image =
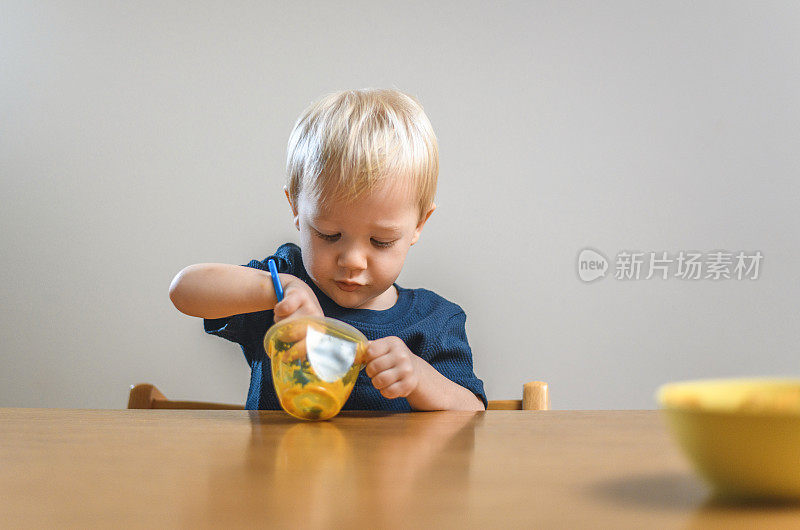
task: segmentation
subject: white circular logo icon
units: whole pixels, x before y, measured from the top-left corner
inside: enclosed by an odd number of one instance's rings
[[[581,251],[578,256],[577,267],[578,276],[583,281],[589,283],[605,276],[608,269],[608,260],[600,253],[592,249],[586,248]]]

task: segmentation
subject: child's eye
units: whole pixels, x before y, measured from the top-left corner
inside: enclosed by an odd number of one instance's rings
[[[372,241],[373,245],[379,248],[388,248],[392,246],[396,241],[396,240],[385,242],[379,241],[375,239],[370,240]]]
[[[337,241],[340,237],[341,234],[334,234],[332,235],[324,234],[316,230],[314,230],[317,236],[326,241],[333,242]]]
[[[335,242],[339,240],[341,236],[341,233],[333,234],[325,234],[314,228],[313,230],[316,236],[328,242]],[[375,247],[384,249],[393,246],[397,240],[387,241],[380,241],[376,239],[372,238],[371,241]]]

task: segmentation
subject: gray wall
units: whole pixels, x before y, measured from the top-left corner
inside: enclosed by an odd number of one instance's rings
[[[2,175],[0,406],[124,408],[129,384],[149,380],[173,398],[244,402],[250,373],[237,345],[203,334],[201,321],[176,312],[166,293],[172,277],[187,264],[210,261],[245,263],[296,237],[281,189],[286,142],[295,117],[311,101],[332,90],[372,86],[400,88],[420,98],[439,136],[441,153],[439,207],[409,256],[399,284],[432,289],[465,307],[477,374],[485,381],[490,398],[514,397],[526,379],[549,381],[555,409],[652,408],[655,387],[669,380],[717,376],[798,374],[798,205],[800,201],[800,5],[796,2],[548,2],[469,3],[289,2],[4,2],[0,8],[0,168]],[[613,274],[587,285],[576,275],[576,255],[587,246],[602,251],[613,262],[618,251],[760,250],[764,256],[758,280],[616,280]]]

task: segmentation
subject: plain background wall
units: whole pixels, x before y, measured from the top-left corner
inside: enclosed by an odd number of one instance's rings
[[[437,210],[410,255],[398,283],[435,290],[465,308],[476,369],[492,399],[519,396],[524,380],[548,380],[556,409],[653,408],[656,386],[671,380],[718,376],[798,374],[800,102],[800,4],[793,2],[338,2],[4,2],[0,6],[0,168],[2,178],[0,298],[0,406],[123,408],[132,382],[152,381],[171,397],[243,403],[250,372],[237,345],[203,333],[201,321],[178,313],[167,298],[170,281],[181,268],[195,262],[243,263],[269,255],[281,242],[297,240],[282,191],[286,143],[295,118],[313,100],[336,89],[393,86],[417,96],[424,105],[440,140],[441,168]],[[762,251],[764,258],[757,281],[615,280],[613,275],[586,285],[576,276],[576,255],[585,247],[597,248],[613,261],[618,251]]]

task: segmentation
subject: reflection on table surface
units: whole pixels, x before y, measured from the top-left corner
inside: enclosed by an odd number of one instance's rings
[[[229,411],[196,411],[0,409],[0,527],[80,526],[134,526],[227,527],[259,524],[280,527],[337,527],[354,524],[373,527],[456,526],[466,527],[527,526],[563,528],[705,528],[800,527],[800,505],[728,505],[714,499],[694,475],[667,435],[661,419],[656,411],[497,411],[481,413],[451,412],[383,415],[376,413],[344,413],[327,422],[300,422],[281,412]]]

